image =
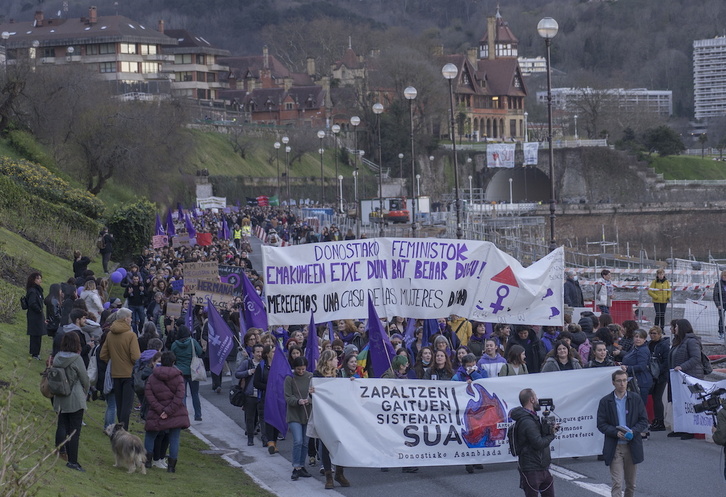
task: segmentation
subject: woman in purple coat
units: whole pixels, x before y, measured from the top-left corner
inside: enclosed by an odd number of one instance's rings
[[[153,454],[154,441],[163,431],[168,431],[169,437],[169,455],[167,472],[174,473],[178,457],[180,435],[181,429],[190,427],[188,412],[184,403],[185,387],[184,379],[181,371],[174,366],[176,359],[175,353],[166,351],[161,354],[161,363],[156,365],[145,386],[145,397],[148,404],[145,428],[145,446],[147,454]]]

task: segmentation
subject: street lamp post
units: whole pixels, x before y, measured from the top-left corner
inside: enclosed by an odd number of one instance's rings
[[[456,217],[456,235],[457,239],[461,239],[463,235],[461,226],[460,203],[459,199],[458,166],[458,159],[456,150],[455,131],[454,102],[453,86],[452,81],[458,74],[458,69],[453,63],[447,63],[442,69],[442,74],[444,78],[448,80],[450,101],[450,134],[452,141],[454,172],[454,182]]]
[[[510,205],[514,204],[513,203],[513,178],[509,178],[509,191]]]
[[[350,118],[350,123],[354,129],[354,169],[353,173],[354,179],[354,197],[356,213],[356,238],[360,239],[360,219],[361,213],[358,196],[358,156],[357,133],[357,127],[360,123],[360,119],[357,115]]]
[[[338,178],[339,182],[339,212],[342,213],[343,211],[343,176],[339,174]]]
[[[417,186],[416,191],[416,198],[419,198],[420,196],[420,174],[416,174],[415,179],[416,177],[416,182]]]
[[[321,130],[317,132],[317,136],[320,140],[320,147],[319,151],[320,155],[321,180],[321,205],[325,205],[325,188],[324,179],[323,156],[324,152],[323,145],[323,140],[326,136],[325,131]]]
[[[285,146],[286,158],[285,167],[286,165],[286,184],[287,196],[288,206],[291,202],[290,191],[290,181],[289,158],[289,154],[292,148],[288,146],[289,141],[289,137],[283,136],[281,140]]]
[[[379,179],[379,204],[380,208],[378,220],[380,224],[379,229],[379,236],[384,237],[383,198],[383,193],[382,189],[383,183],[383,176],[382,172],[383,168],[382,159],[381,126],[380,121],[380,116],[384,109],[383,105],[380,102],[373,105],[372,109],[376,117],[378,144]]]
[[[578,116],[576,113],[574,116],[574,136],[575,140],[578,140],[578,133],[577,122]]]
[[[340,131],[340,125],[334,124],[331,128],[334,137],[335,149],[335,173],[336,177],[340,177],[338,171],[338,156],[339,152],[338,145],[338,134]],[[341,194],[339,199],[341,207],[341,214],[342,212],[342,188],[341,190]]]
[[[277,180],[277,190],[278,202],[281,193],[280,188],[280,179],[279,156],[279,150],[281,146],[280,142],[276,141],[273,145],[276,151],[276,158]]]
[[[418,194],[413,196],[413,181],[414,177],[419,178],[419,177],[416,173],[415,156],[414,143],[414,132],[413,109],[413,102],[417,95],[417,91],[415,87],[410,86],[404,89],[404,96],[409,102],[410,130],[411,156],[411,189],[413,197],[412,200],[412,237],[416,238],[417,223],[416,212],[416,205],[418,201]]]
[[[528,112],[525,111],[524,114],[524,141],[527,142],[528,142]]]
[[[550,241],[549,248],[550,252],[556,249],[555,232],[555,207],[556,199],[554,169],[553,139],[552,100],[551,63],[551,41],[558,31],[558,24],[553,18],[547,17],[540,20],[537,27],[538,33],[545,40],[546,50],[547,90],[548,126],[548,147],[549,169],[551,185],[550,214]]]
[[[472,184],[473,176],[471,175],[468,176],[469,183],[470,199],[469,198],[470,204],[470,209],[473,204],[473,188]]]
[[[8,55],[7,48],[8,40],[11,34],[7,31],[3,31],[1,35],[3,41],[4,57],[4,69],[7,76],[7,65],[8,67],[7,61]]]

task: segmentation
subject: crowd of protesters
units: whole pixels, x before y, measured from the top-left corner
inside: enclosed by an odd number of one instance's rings
[[[73,274],[66,282],[52,284],[44,297],[41,274],[32,272],[27,283],[29,354],[40,359],[41,336],[49,335],[55,344],[49,362],[76,352],[89,372],[88,398],[106,400],[105,425],[118,421],[127,427],[134,407],[146,421],[147,465],[176,470],[180,429],[188,427],[187,395],[191,396],[194,420],[201,423],[203,415],[199,397],[199,381],[192,380],[190,365],[194,354],[204,359],[209,370],[207,347],[209,324],[205,308],[197,305],[187,317],[187,298],[175,283],[183,279],[185,263],[215,261],[220,264],[240,267],[258,294],[264,295],[264,282],[250,260],[252,232],[259,226],[274,245],[277,237],[291,244],[323,242],[352,238],[352,232],[343,236],[335,225],[318,229],[317,224],[303,220],[283,208],[248,207],[224,213],[208,210],[176,216],[174,231],[183,234],[187,220],[198,230],[214,234],[211,244],[148,248],[123,269],[123,300],[109,296],[109,276],[97,276],[88,268],[90,258],[74,253]],[[384,325],[396,355],[384,377],[472,382],[480,378],[541,373],[618,365],[626,372],[644,400],[652,393],[654,410],[650,431],[665,431],[663,398],[672,368],[702,379],[701,342],[686,319],[671,322],[672,338],[658,325],[644,332],[634,320],[613,324],[611,314],[584,312],[576,324],[566,313],[564,327],[555,327],[480,323],[455,315],[428,321],[393,316]],[[243,408],[248,446],[255,446],[256,435],[271,455],[277,453],[278,430],[265,421],[264,407],[271,362],[280,343],[293,374],[284,385],[288,421],[294,440],[292,480],[311,476],[304,466],[323,462],[320,470],[326,479],[325,488],[333,488],[333,480],[344,486],[351,485],[341,468],[332,468],[327,447],[304,433],[313,397],[310,377],[367,377],[369,372],[358,365],[358,356],[369,340],[364,320],[344,319],[312,329],[305,323],[266,329],[240,327],[241,297],[219,311],[233,332],[236,343],[220,375],[212,374],[212,390],[221,395],[223,376],[232,374],[246,394]],[[317,334],[321,357],[316,364],[308,364],[304,356],[311,332]],[[72,469],[79,469],[76,440],[63,454]],[[81,413],[65,426],[77,426],[86,403],[78,401],[71,408]],[[173,400],[174,412],[164,412],[158,399]],[[172,302],[183,310],[177,317],[166,312]],[[651,356],[658,362],[660,373],[654,378],[651,373]],[[100,234],[107,239],[102,252],[114,241],[106,229]],[[230,236],[220,236],[225,224],[231,227]],[[74,333],[76,341],[62,340],[67,333]],[[415,472],[418,468],[402,468],[406,472]],[[684,439],[692,435],[675,433]],[[470,474],[475,466],[465,466]]]

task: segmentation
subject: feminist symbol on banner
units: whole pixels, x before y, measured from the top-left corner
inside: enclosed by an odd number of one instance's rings
[[[500,304],[510,293],[509,286],[503,285],[498,288],[496,292],[497,296],[497,301],[490,304],[490,306],[493,310],[493,315],[504,309],[504,306]]]
[[[493,310],[493,315],[504,309],[504,305],[502,303],[506,297],[508,297],[510,293],[510,286],[517,288],[519,287],[514,274],[511,268],[508,266],[490,279],[503,284],[496,289],[497,300],[489,305]]]
[[[220,346],[222,344],[222,340],[215,334],[210,333],[209,336],[209,342],[210,342],[216,346]]]

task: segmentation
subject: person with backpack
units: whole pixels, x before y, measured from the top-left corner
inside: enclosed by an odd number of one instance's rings
[[[262,355],[264,347],[260,344],[256,344],[252,346],[252,356],[242,361],[239,367],[235,373],[235,377],[240,380],[240,386],[244,386],[245,400],[244,406],[245,418],[245,427],[248,440],[247,445],[254,446],[254,439],[256,424],[258,418],[257,405],[259,401],[257,397],[257,391],[254,385],[254,377],[255,371],[262,360]]]
[[[97,247],[102,258],[102,264],[104,273],[108,274],[108,264],[113,251],[114,238],[112,234],[110,234],[108,228],[104,226],[100,233],[96,243]]]
[[[53,406],[58,415],[58,423],[55,442],[58,447],[69,437],[65,447],[68,461],[66,466],[71,469],[79,471],[85,471],[78,461],[78,451],[81,428],[83,423],[83,417],[86,407],[86,398],[90,383],[83,360],[80,355],[81,345],[77,333],[65,333],[62,338],[60,351],[53,359],[52,367],[63,368],[70,388],[70,395],[54,395],[53,400]]]
[[[27,311],[27,334],[29,337],[29,353],[32,358],[40,361],[42,338],[46,333],[46,324],[44,312],[45,305],[43,288],[40,286],[42,282],[42,275],[38,272],[32,272],[27,279],[26,288],[26,294],[21,300],[21,307]]]
[[[669,374],[668,359],[670,348],[670,341],[669,337],[663,335],[662,329],[658,326],[653,326],[648,332],[650,339],[648,343],[648,347],[651,353],[651,358],[657,362],[659,367],[659,372],[658,376],[653,378],[653,385],[650,390],[653,400],[654,420],[648,429],[651,431],[665,431],[665,423],[664,425],[665,413],[663,396],[669,381]]]
[[[510,450],[518,459],[518,468],[520,476],[520,486],[524,491],[525,497],[554,497],[554,481],[549,469],[551,460],[550,451],[550,445],[554,439],[559,429],[559,424],[552,425],[540,419],[538,413],[540,409],[539,400],[533,389],[527,388],[519,392],[519,399],[521,406],[513,409],[510,413],[510,418],[516,423],[508,429],[513,431],[510,440]]]

